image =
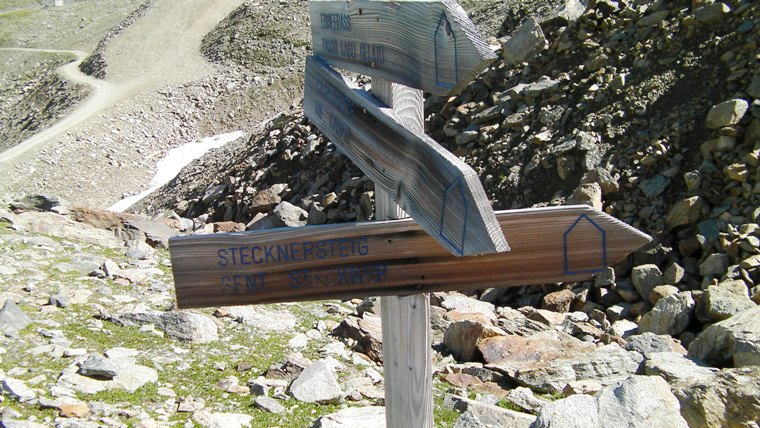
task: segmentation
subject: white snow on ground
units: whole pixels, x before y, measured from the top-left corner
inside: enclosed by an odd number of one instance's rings
[[[185,166],[194,160],[201,157],[210,150],[221,147],[228,143],[236,140],[244,135],[244,131],[237,131],[232,133],[222,134],[206,138],[199,142],[192,142],[170,150],[165,157],[158,161],[156,174],[150,182],[150,188],[136,195],[125,198],[109,207],[108,210],[116,212],[123,212],[134,204],[173,179],[181,170]]]

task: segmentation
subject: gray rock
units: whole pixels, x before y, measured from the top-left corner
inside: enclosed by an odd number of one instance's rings
[[[474,412],[470,411],[467,411],[460,415],[457,419],[454,424],[454,428],[488,428],[480,420]]]
[[[703,322],[718,322],[726,319],[745,310],[750,309],[756,306],[754,302],[749,298],[748,290],[743,280],[734,280],[732,281],[725,281],[715,285],[709,286],[702,296],[701,303],[698,307],[697,315]]]
[[[353,349],[358,352],[364,353],[371,359],[378,362],[382,361],[382,340],[381,321],[380,317],[368,312],[364,312],[361,318],[350,316],[345,319],[333,330],[332,334],[337,337],[349,338],[354,340],[356,344]]]
[[[283,201],[274,208],[272,217],[277,227],[295,227],[304,226],[307,224],[308,212],[300,208],[285,201]]]
[[[63,216],[49,212],[25,212],[15,216],[13,226],[22,229],[31,234],[47,235],[81,242],[108,248],[120,248],[124,242],[116,238],[114,234],[108,231],[96,228],[84,223],[80,223]]]
[[[504,398],[506,400],[529,412],[533,413],[537,412],[548,403],[548,401],[537,397],[533,394],[531,389],[523,387],[517,387],[517,388],[510,390]]]
[[[284,413],[287,409],[275,399],[263,395],[255,398],[254,401],[254,405],[258,408],[268,412],[277,414]]]
[[[633,376],[620,384],[605,388],[596,396],[599,414],[599,422],[601,427],[618,426],[637,428],[647,428],[655,426],[665,428],[689,428],[686,422],[679,413],[680,407],[678,399],[674,396],[665,380],[659,377],[647,376]]]
[[[749,103],[742,99],[732,99],[713,106],[708,113],[706,121],[706,127],[710,129],[716,129],[736,125],[743,117],[749,108]]]
[[[279,188],[270,187],[259,192],[255,195],[250,204],[250,211],[252,214],[256,214],[260,212],[267,212],[277,206],[281,202],[281,198],[279,194]]]
[[[653,353],[666,352],[675,352],[686,356],[686,350],[670,336],[666,335],[659,335],[649,332],[644,333],[628,337],[625,349],[631,351],[636,351],[644,355],[648,355]]]
[[[28,387],[24,381],[15,378],[5,377],[0,384],[3,392],[13,399],[22,403],[32,400],[37,396],[35,392]]]
[[[642,17],[637,21],[637,24],[644,27],[657,25],[658,24],[667,18],[669,13],[668,10],[659,10]]]
[[[702,211],[705,205],[702,199],[698,196],[695,196],[675,202],[668,213],[665,220],[668,231],[680,226],[691,225],[696,224],[702,218]]]
[[[50,296],[49,300],[49,304],[56,307],[65,308],[69,306],[70,304],[69,299],[65,296],[61,294],[55,294]]]
[[[238,428],[249,427],[253,421],[253,417],[249,415],[232,413],[213,413],[207,410],[203,409],[193,413],[193,418],[202,428]]]
[[[728,255],[724,254],[715,254],[711,254],[699,265],[700,275],[704,276],[711,275],[715,275],[719,276],[725,274],[727,269],[729,265],[729,260]]]
[[[324,360],[319,360],[306,367],[300,375],[293,382],[290,387],[290,392],[293,397],[300,401],[312,403],[327,404],[339,402],[343,395],[343,392],[338,384],[332,369]]]
[[[113,321],[124,325],[145,324],[153,324],[164,331],[171,337],[179,340],[197,343],[205,343],[218,340],[218,328],[213,320],[204,315],[183,311],[175,312],[134,312],[121,314],[113,318]]]
[[[603,385],[609,385],[627,378],[637,372],[643,360],[643,356],[637,352],[629,352],[613,344],[600,347],[591,353],[576,355],[572,358],[551,360],[537,363],[517,370],[514,376],[515,380],[520,384],[542,392],[556,393],[561,392],[572,382],[582,380],[594,380]]]
[[[224,184],[212,186],[208,187],[201,198],[203,203],[208,205],[212,203],[221,197],[224,193],[228,186]]]
[[[631,278],[635,288],[641,297],[648,299],[650,294],[656,286],[663,285],[663,277],[661,272],[657,265],[653,264],[645,264],[633,268],[631,274]]]
[[[286,311],[270,310],[260,306],[234,306],[232,307],[223,307],[218,309],[216,313],[235,319],[237,322],[254,327],[258,330],[262,331],[281,332],[292,331],[296,324],[297,318],[290,312]]]
[[[560,5],[554,14],[556,17],[568,22],[571,22],[576,20],[582,16],[586,9],[586,5],[582,2],[578,0],[565,0]]]
[[[677,263],[672,263],[665,271],[663,274],[663,280],[665,284],[672,285],[676,285],[681,281],[685,274],[685,269]]]
[[[7,299],[0,310],[0,330],[5,336],[14,337],[18,335],[19,331],[31,324],[32,320],[16,305],[15,301],[11,299]]]
[[[611,326],[612,331],[618,336],[624,338],[629,337],[638,333],[638,325],[630,320],[622,319],[614,322]]]
[[[512,35],[513,36],[502,44],[502,55],[508,65],[517,64],[529,60],[535,55],[543,50],[548,46],[542,30],[537,20],[530,16]]]
[[[642,181],[639,186],[646,197],[650,198],[654,198],[660,195],[669,187],[671,183],[670,179],[660,174],[658,174],[651,178]]]
[[[692,428],[702,428],[728,426],[735,427],[755,427],[760,419],[760,367],[755,366],[736,369],[725,369],[712,375],[694,379],[673,385],[673,392],[680,402],[681,414]]]
[[[604,196],[606,196],[617,193],[619,190],[619,183],[610,173],[607,169],[597,167],[588,172],[582,179],[582,183],[596,183],[600,185]]]
[[[760,99],[760,73],[756,73],[754,76],[748,89],[748,94],[752,97],[756,99]]]
[[[713,24],[719,22],[732,11],[729,6],[720,2],[716,3],[712,3],[706,4],[694,10],[694,15],[698,21],[704,24]]]
[[[85,361],[80,364],[79,374],[90,377],[109,380],[114,378],[118,373],[118,366],[114,361],[98,356],[90,356]]]
[[[132,393],[143,386],[149,383],[155,383],[158,378],[157,372],[151,368],[136,364],[133,357],[123,356],[119,356],[112,358],[108,358],[109,362],[114,364],[113,369],[117,374],[111,379],[103,379],[84,376],[79,373],[80,367],[76,361],[63,370],[57,382],[57,387],[64,388],[84,394],[94,394],[105,391],[122,389]]]
[[[444,296],[441,302],[441,306],[446,309],[451,311],[455,310],[460,312],[469,313],[478,313],[483,315],[492,320],[496,320],[495,307],[492,303],[471,298],[458,293],[451,293]]]
[[[456,145],[464,145],[471,142],[476,140],[479,136],[479,132],[475,130],[464,130],[456,135],[455,140]]]
[[[17,200],[13,201],[9,204],[12,210],[44,212],[58,210],[64,205],[58,197],[46,195],[29,195]]]
[[[311,428],[386,428],[385,408],[376,406],[367,406],[365,407],[351,407],[343,409],[335,413],[320,417]]]
[[[588,183],[579,185],[566,200],[566,205],[584,204],[592,207],[598,210],[602,210],[602,189],[598,183]]]
[[[134,219],[126,222],[124,227],[138,231],[145,235],[146,242],[151,245],[162,248],[168,248],[168,239],[178,234],[175,230],[169,227],[163,222],[156,221],[138,220]]]
[[[688,356],[713,366],[722,367],[728,366],[741,367],[755,365],[760,365],[760,306],[756,306],[723,321],[713,324],[700,333],[695,340],[690,343]]]
[[[600,423],[598,405],[596,399],[590,395],[578,394],[559,400],[550,402],[544,406],[538,414],[536,421],[533,428],[597,428],[601,427]]]
[[[685,357],[681,354],[673,352],[658,352],[647,355],[644,367],[645,374],[652,376],[660,376],[670,383],[708,377],[718,370],[716,369],[707,367]]]
[[[494,405],[488,404],[449,394],[448,393],[446,401],[452,403],[455,410],[462,412],[472,412],[484,426],[502,427],[527,428],[531,426],[536,419],[535,416],[502,408]]]
[[[696,304],[690,292],[681,292],[659,300],[652,310],[642,316],[639,325],[639,331],[660,334],[678,335],[688,327]]]

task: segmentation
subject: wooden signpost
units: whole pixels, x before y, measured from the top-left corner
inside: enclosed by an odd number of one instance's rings
[[[586,280],[652,240],[648,236],[605,214],[584,205],[494,212],[474,171],[423,133],[423,91],[444,95],[458,92],[495,58],[461,7],[453,0],[310,0],[314,57],[306,58],[304,114],[376,184],[376,214],[379,219],[403,217],[406,210],[414,219],[358,223],[172,238],[169,242],[179,309],[187,308],[374,296],[383,296],[382,313],[386,419],[388,427],[433,428],[430,346],[429,292]],[[331,65],[372,76],[372,94],[350,85]]]
[[[458,92],[476,77],[496,56],[480,36],[464,10],[454,0],[310,0],[310,14],[314,54],[326,60],[332,65],[440,95]]]
[[[510,231],[511,252],[464,258],[453,256],[439,245],[412,220],[381,221],[233,233],[177,237],[170,240],[178,307],[183,308],[344,298],[380,295],[399,295],[425,292],[514,286],[584,280],[616,263],[650,241],[648,236],[610,216],[586,206],[563,206],[546,208],[502,211],[497,214],[502,229]]]

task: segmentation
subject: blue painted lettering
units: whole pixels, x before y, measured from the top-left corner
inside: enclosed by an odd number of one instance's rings
[[[227,250],[223,249],[221,249],[217,252],[219,259],[218,263],[220,267],[224,267],[228,266],[227,254]]]

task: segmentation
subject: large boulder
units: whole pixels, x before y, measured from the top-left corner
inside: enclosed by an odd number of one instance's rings
[[[300,375],[293,382],[290,387],[290,392],[293,397],[300,401],[309,403],[332,404],[339,402],[343,395],[343,392],[335,377],[333,370],[324,360],[319,360],[306,367]]]
[[[533,428],[590,428],[623,427],[641,428],[658,427],[689,428],[686,422],[679,413],[679,402],[671,392],[666,382],[662,378],[647,376],[633,376],[617,384],[606,387],[593,397],[580,394],[552,402],[544,406],[539,413]]]
[[[627,351],[614,344],[609,344],[584,355],[577,355],[572,358],[563,358],[547,361],[543,361],[521,368],[514,374],[514,378],[519,384],[529,387],[534,390],[551,393],[563,392],[572,383],[578,381],[593,381],[603,386],[610,385],[625,379],[638,372],[644,357],[637,352]]]
[[[713,324],[700,333],[694,341],[690,343],[688,356],[717,367],[738,367],[760,365],[760,305],[744,311],[726,320]]]
[[[478,352],[478,345],[485,339],[498,336],[506,336],[503,331],[486,323],[473,320],[463,320],[452,322],[448,327],[444,335],[443,343],[454,357],[460,361],[473,361]]]
[[[179,340],[197,343],[205,343],[218,340],[218,327],[212,319],[204,315],[191,312],[181,311],[166,312],[148,311],[141,311],[136,311],[123,313],[111,319],[115,322],[124,325],[152,324],[165,331],[168,336]]]
[[[749,298],[748,289],[744,281],[738,280],[732,281],[724,281],[717,285],[712,285],[707,288],[703,295],[700,303],[697,308],[697,317],[704,322],[716,322],[724,320],[744,310],[752,308],[756,304]]]
[[[692,315],[696,304],[690,292],[682,292],[660,299],[651,311],[643,315],[639,324],[639,332],[650,332],[658,334],[678,335],[686,329],[691,321]]]
[[[691,428],[736,427],[754,427],[760,419],[760,367],[755,366],[735,369],[725,369],[710,376],[705,376],[678,383],[673,386],[673,391],[681,406],[681,414],[688,423]]]

